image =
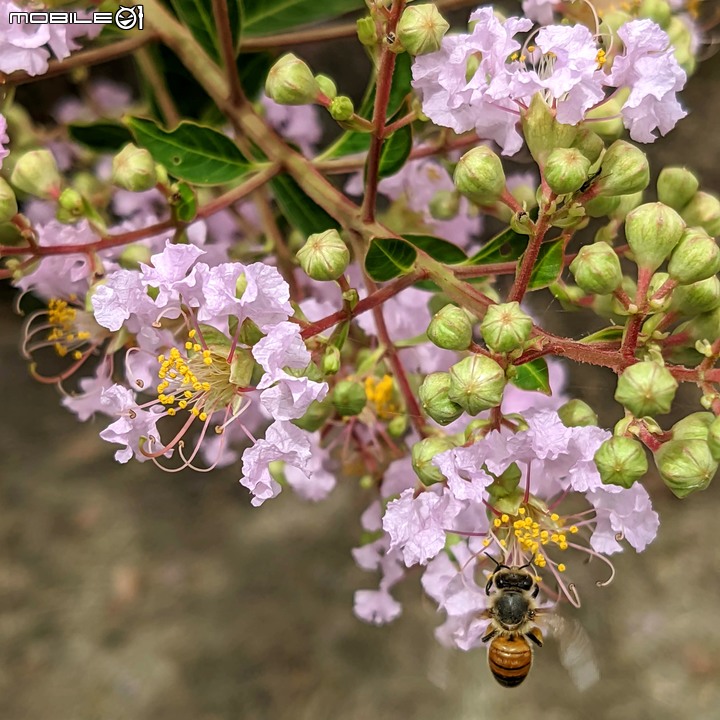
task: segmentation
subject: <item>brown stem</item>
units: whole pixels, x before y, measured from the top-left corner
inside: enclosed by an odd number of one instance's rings
[[[413,110],[408,113],[397,120],[385,126],[383,133],[383,136],[386,138],[397,130],[411,123],[417,119],[417,113]]]
[[[236,54],[231,31],[227,0],[212,0],[213,13],[220,43],[222,56],[229,88],[229,102],[235,106],[239,105],[245,98],[241,85],[236,63]]]
[[[627,359],[632,358],[635,356],[640,331],[647,307],[647,291],[652,275],[652,271],[644,268],[638,268],[638,282],[635,301],[638,310],[630,319],[627,326],[621,350],[622,355]]]
[[[540,250],[541,245],[549,226],[547,217],[543,213],[535,225],[534,230],[520,264],[515,281],[508,297],[508,301],[515,301],[520,302],[523,298],[528,286],[532,272]]]

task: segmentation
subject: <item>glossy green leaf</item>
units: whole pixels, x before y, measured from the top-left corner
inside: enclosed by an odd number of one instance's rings
[[[271,34],[293,29],[297,26],[319,21],[331,19],[355,10],[365,10],[366,6],[363,0],[308,0],[244,0],[243,35],[248,36]],[[208,7],[212,4],[206,0]]]
[[[205,0],[171,0],[172,7],[181,22],[190,30],[197,41],[212,58],[217,61],[222,57],[213,10],[212,2]],[[227,0],[229,21],[234,47],[238,49],[241,29],[241,12],[239,0]]]
[[[306,236],[332,228],[339,228],[338,223],[319,206],[305,194],[293,179],[286,175],[281,175],[272,179],[270,183],[274,195],[283,214],[289,222]]]
[[[394,238],[376,238],[371,243],[365,259],[365,268],[369,276],[377,281],[386,281],[405,274],[411,270],[416,259],[418,251],[407,241]]]
[[[409,242],[426,253],[435,260],[450,265],[458,264],[465,261],[467,257],[462,249],[450,242],[446,240],[432,236],[416,234],[407,234],[402,236]]]
[[[196,185],[217,185],[234,181],[249,171],[253,167],[245,161],[240,151],[230,138],[213,129],[190,122],[182,122],[178,127],[171,131],[164,130],[151,120],[130,117],[125,120],[138,145],[149,150],[155,160],[164,165],[170,175]]]
[[[579,341],[583,343],[590,344],[600,342],[620,342],[622,339],[624,331],[624,326],[620,325],[616,325],[608,327],[584,337]]]
[[[549,372],[546,360],[542,357],[515,367],[516,372],[515,376],[511,379],[512,384],[521,389],[532,391],[538,391],[548,395],[552,394],[549,381]]]
[[[127,128],[118,122],[104,120],[91,123],[72,123],[68,125],[68,131],[71,139],[98,152],[116,152],[133,139],[131,134]]]
[[[467,260],[465,264],[474,266],[479,265],[491,264],[516,260],[523,254],[528,242],[528,236],[520,234],[509,228],[492,237],[477,253]]]
[[[380,178],[391,176],[398,172],[404,165],[412,149],[412,129],[410,125],[406,125],[396,131],[384,141],[381,151],[378,173]]]
[[[546,287],[555,281],[559,276],[563,268],[564,243],[561,239],[555,242],[543,244],[541,248],[531,274],[528,289],[532,290]]]

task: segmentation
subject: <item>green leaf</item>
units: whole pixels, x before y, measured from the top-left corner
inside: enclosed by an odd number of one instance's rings
[[[217,61],[221,59],[221,50],[216,28],[212,5],[208,0],[171,0],[172,6],[179,20],[190,30],[197,41],[212,58]],[[234,47],[238,49],[241,29],[241,11],[239,5],[239,0],[227,0],[230,29]]]
[[[245,161],[240,151],[230,138],[213,129],[190,122],[183,122],[170,132],[165,130],[152,120],[130,117],[125,120],[138,145],[149,150],[155,160],[164,165],[170,175],[196,185],[219,185],[233,181],[249,172],[252,166]]]
[[[371,243],[365,258],[365,268],[369,276],[378,282],[386,281],[405,274],[411,270],[418,254],[411,244],[402,239],[390,238],[375,238]]]
[[[590,344],[598,342],[618,342],[622,340],[624,330],[624,326],[620,325],[615,325],[604,328],[596,332],[584,337],[580,341],[581,343]]]
[[[555,281],[559,276],[563,268],[564,245],[564,241],[560,240],[554,242],[543,244],[540,249],[537,260],[532,270],[528,285],[528,289],[532,290],[546,287]]]
[[[191,187],[185,182],[180,182],[178,185],[171,201],[172,212],[173,218],[179,221],[187,223],[191,222],[196,217],[197,211],[197,199],[195,194]]]
[[[339,224],[317,204],[306,195],[293,179],[286,175],[281,175],[272,179],[270,183],[274,195],[283,214],[289,222],[306,236],[332,228],[339,229]]]
[[[491,238],[477,253],[467,260],[465,264],[472,266],[498,263],[516,260],[523,254],[528,242],[528,236],[519,234],[510,227]]]
[[[446,240],[432,236],[417,234],[407,234],[402,236],[409,242],[426,253],[436,261],[451,265],[462,263],[467,260],[467,257],[461,248]]]
[[[515,367],[516,373],[511,380],[512,384],[521,389],[532,391],[538,391],[548,395],[552,394],[549,382],[549,372],[546,360],[542,357]]]
[[[380,178],[388,177],[400,171],[407,159],[412,149],[412,129],[410,125],[406,125],[396,131],[385,140],[382,147],[380,158],[378,173]]]
[[[271,34],[293,29],[297,26],[319,21],[331,19],[354,10],[365,10],[366,6],[363,0],[308,0],[243,0],[243,35],[248,36]],[[206,5],[210,5],[209,1],[205,0]]]
[[[72,123],[67,126],[71,139],[88,147],[98,152],[116,152],[133,139],[128,129],[118,122],[104,121],[89,123]]]

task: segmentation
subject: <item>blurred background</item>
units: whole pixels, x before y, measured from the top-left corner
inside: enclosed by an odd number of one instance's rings
[[[497,686],[487,670],[484,648],[468,653],[441,649],[432,636],[441,619],[419,590],[419,575],[411,573],[398,594],[405,611],[392,626],[370,628],[352,616],[353,591],[373,586],[374,578],[356,568],[349,553],[360,535],[359,516],[367,502],[358,488],[342,483],[322,505],[305,504],[288,491],[259,509],[250,508],[248,493],[238,484],[238,466],[204,475],[163,473],[149,463],[120,466],[112,460],[114,448],[97,438],[102,422],[81,424],[60,406],[57,392],[32,380],[17,350],[22,320],[11,312],[12,288],[0,288],[0,388],[5,410],[0,420],[0,714],[2,720],[384,720],[394,718],[468,720],[491,718],[554,720],[629,718],[637,720],[716,720],[720,715],[720,624],[715,620],[720,594],[720,555],[715,544],[720,491],[717,484],[681,503],[651,477],[649,485],[661,522],[658,538],[641,556],[629,551],[615,558],[618,578],[607,588],[594,587],[606,569],[593,564],[576,575],[584,606],[566,612],[584,623],[599,658],[602,682],[582,695],[573,688],[551,642],[536,653],[533,671],[522,687],[508,691]],[[704,61],[682,98],[691,113],[670,136],[649,148],[655,174],[665,164],[686,164],[698,173],[706,190],[720,192],[720,55]],[[613,379],[601,370],[570,368],[570,393],[599,404],[612,395]],[[563,332],[582,332],[583,319],[563,313],[541,293],[535,311]],[[313,54],[316,71],[336,70],[337,57],[346,57],[348,42],[326,43]],[[32,86],[27,97],[62,94],[61,80]],[[699,410],[691,391],[680,398],[680,412]],[[618,408],[606,406],[605,423],[615,422]]]

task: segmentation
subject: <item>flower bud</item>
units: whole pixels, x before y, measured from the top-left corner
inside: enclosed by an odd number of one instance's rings
[[[709,429],[716,417],[710,412],[697,412],[689,415],[679,421],[672,426],[672,440],[707,440],[709,435]]]
[[[285,53],[273,66],[270,70],[266,81],[265,88],[266,95],[279,104],[290,105],[301,105],[313,103],[320,92],[320,86],[307,65],[292,53]]]
[[[663,313],[668,311],[671,303],[671,293],[659,299],[653,297],[664,285],[670,278],[669,273],[657,272],[652,275],[649,283],[646,295],[648,302],[648,311],[655,313]],[[651,334],[655,328],[649,326],[659,323],[661,319],[659,315],[655,315],[643,325],[643,330],[648,329]]]
[[[593,131],[597,133],[605,142],[611,143],[622,137],[625,131],[621,115],[621,109],[629,94],[628,89],[621,89],[599,105],[593,108],[586,113],[586,120],[591,120]],[[628,17],[628,21],[633,18]]]
[[[389,435],[394,438],[400,438],[406,433],[409,423],[407,414],[399,414],[392,418],[387,424],[387,430]]]
[[[445,221],[453,219],[458,215],[460,204],[460,196],[456,191],[446,190],[441,190],[434,195],[429,204],[429,209],[431,216],[435,219]]]
[[[44,199],[57,199],[61,191],[62,182],[54,156],[49,150],[41,149],[25,153],[19,157],[11,174],[10,181],[17,189],[34,196]]]
[[[81,194],[73,188],[65,188],[58,199],[58,207],[56,212],[56,216],[59,221],[63,223],[73,223],[84,216],[84,202]]]
[[[720,235],[720,199],[716,196],[712,194],[701,191],[696,193],[687,205],[682,209],[682,216],[689,227],[702,227],[709,235],[714,236]]]
[[[643,361],[628,367],[619,377],[614,398],[637,417],[652,416],[669,412],[678,386],[677,382],[668,369],[656,361]]]
[[[659,201],[681,212],[693,198],[699,187],[699,182],[696,176],[684,167],[666,167],[660,173],[657,182],[657,192]]]
[[[686,322],[677,327],[670,337],[687,334],[690,339],[689,345],[693,345],[698,341],[712,341],[720,336],[720,308],[717,308],[712,311],[696,315]]]
[[[17,200],[14,192],[4,178],[0,177],[0,222],[6,222],[12,219],[18,212]]]
[[[688,76],[692,75],[695,71],[697,66],[697,31],[692,23],[688,23],[682,15],[676,15],[671,18],[666,30],[668,36],[673,49],[674,55],[677,61]]]
[[[448,372],[436,372],[427,375],[419,389],[419,397],[423,408],[431,418],[441,425],[447,425],[461,416],[463,412],[462,407],[450,399],[448,394],[451,386],[451,378]]]
[[[148,190],[156,185],[157,179],[155,163],[151,155],[146,149],[142,149],[130,143],[126,145],[113,159],[112,166],[112,183],[117,186],[130,191],[139,192]]]
[[[341,354],[339,349],[333,345],[329,345],[326,349],[323,355],[321,368],[324,375],[334,375],[339,371],[341,364]]]
[[[574,399],[569,401],[560,407],[557,412],[563,424],[567,427],[580,427],[593,426],[597,425],[598,419],[597,415],[588,404],[578,399]]]
[[[332,99],[328,107],[328,110],[332,118],[338,122],[347,122],[354,116],[354,106],[352,100],[346,96],[337,96]]]
[[[358,415],[365,407],[367,400],[366,392],[362,384],[349,380],[343,380],[338,382],[333,391],[332,398],[332,402],[337,411],[342,417]]]
[[[672,9],[666,0],[641,0],[638,10],[638,17],[647,18],[653,21],[663,29],[667,27],[672,16]]]
[[[716,275],[705,280],[687,285],[678,287],[673,291],[671,301],[671,309],[688,316],[692,316],[711,311],[720,305],[720,280]]]
[[[462,407],[469,415],[474,416],[484,410],[497,406],[501,403],[506,380],[502,367],[492,359],[478,354],[473,354],[457,363],[450,368],[451,383],[448,398]]]
[[[151,256],[152,252],[148,246],[140,243],[134,243],[124,247],[119,257],[118,261],[121,267],[132,270],[139,270],[139,263],[151,264]]]
[[[336,229],[331,229],[323,232],[310,235],[305,244],[297,253],[297,258],[302,268],[309,277],[318,281],[336,280],[344,273],[348,265],[350,257],[349,251]]]
[[[291,422],[298,427],[309,432],[314,432],[323,427],[325,423],[333,412],[333,405],[329,396],[320,402],[316,400],[311,402],[303,416],[293,420]]]
[[[628,489],[648,472],[648,461],[642,444],[633,438],[621,436],[611,438],[602,443],[594,456],[594,460],[601,477],[603,484],[617,485]]]
[[[533,325],[532,318],[522,311],[518,302],[512,302],[489,306],[480,327],[483,338],[488,347],[496,352],[509,352],[522,346],[530,337]]]
[[[597,242],[592,244],[581,247],[579,253],[569,266],[570,271],[574,276],[577,285],[587,293],[602,295],[613,293],[622,283],[622,272],[619,259],[613,248],[604,242]]]
[[[584,203],[584,209],[587,216],[593,218],[598,218],[610,216],[617,210],[621,202],[621,196],[608,197],[602,196],[598,196]]]
[[[368,47],[371,47],[376,45],[378,41],[377,29],[374,19],[371,17],[363,17],[356,20],[356,25],[358,38],[361,44]]]
[[[453,180],[458,190],[476,203],[482,205],[489,205],[499,199],[505,187],[505,177],[501,161],[497,155],[487,146],[479,146],[474,148],[461,157],[455,169]]]
[[[686,285],[701,281],[715,275],[720,269],[720,249],[714,239],[709,236],[705,231],[699,228],[688,228],[673,251],[668,264],[668,274],[681,285]]]
[[[435,314],[430,323],[427,330],[427,337],[438,347],[450,350],[463,350],[467,349],[472,339],[472,325],[465,311],[461,308],[448,304]]]
[[[431,53],[440,49],[442,39],[449,28],[449,24],[442,16],[434,4],[413,5],[405,9],[397,25],[397,38],[410,55],[419,55]]]
[[[671,491],[679,498],[683,498],[695,491],[706,489],[718,469],[718,462],[712,457],[707,441],[696,439],[690,440],[672,440],[663,444],[655,454],[655,462],[662,479]]]
[[[587,128],[580,128],[578,134],[573,143],[572,147],[577,149],[593,164],[597,161],[605,148],[605,144],[598,134]]]
[[[632,194],[643,190],[648,186],[650,179],[649,166],[647,158],[644,152],[630,143],[618,139],[607,150],[602,160],[600,173],[594,184],[598,196],[615,197],[613,196]]]
[[[553,192],[560,195],[576,192],[587,180],[590,166],[590,162],[578,148],[558,148],[549,153],[544,171],[546,181]]]
[[[441,481],[445,478],[439,468],[432,464],[433,458],[437,455],[451,449],[456,446],[449,437],[431,437],[422,440],[413,445],[411,453],[413,468],[424,485],[428,486]]]
[[[682,219],[676,211],[661,203],[647,203],[635,209],[627,216],[625,224],[625,234],[638,266],[646,270],[654,271],[665,261],[679,241],[683,234],[685,227]]]
[[[708,428],[707,441],[711,454],[715,461],[720,461],[720,418],[715,418]]]
[[[539,93],[535,93],[532,99],[528,110],[521,115],[523,134],[532,156],[538,165],[543,168],[551,152],[557,148],[568,148],[572,146],[578,134],[578,126],[561,124],[557,120],[554,113],[548,106]]]
[[[337,95],[337,88],[335,82],[328,76],[323,74],[319,74],[315,76],[316,83],[317,82],[321,92],[323,94],[330,100],[334,99]]]

